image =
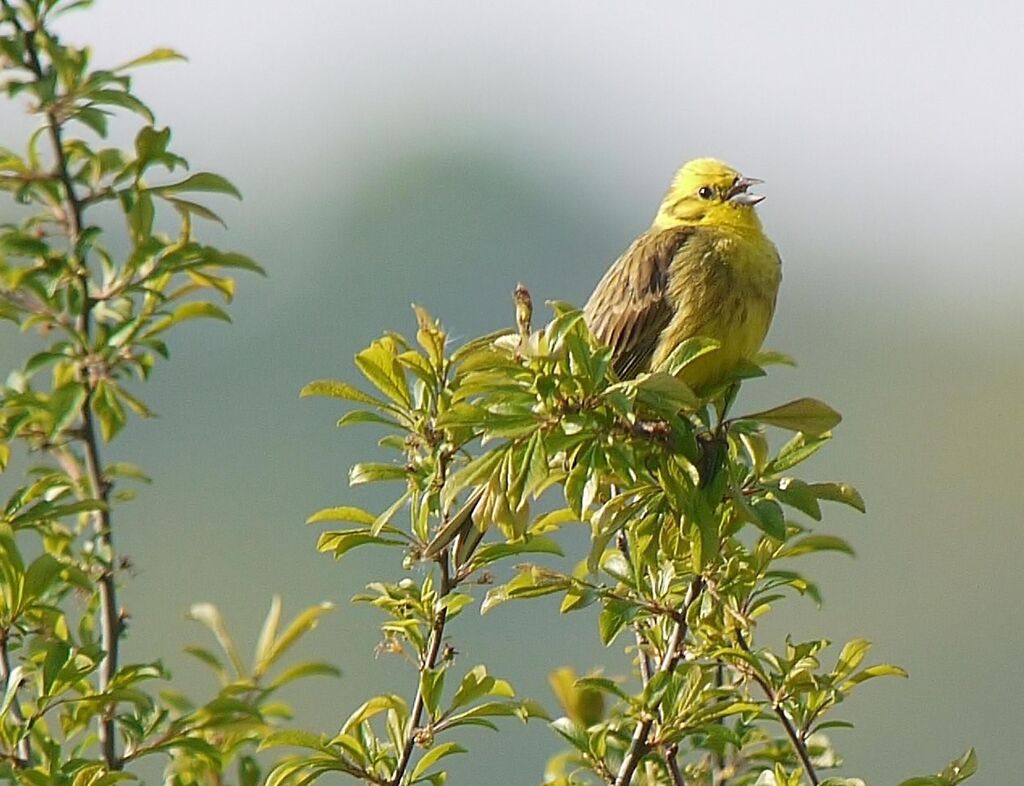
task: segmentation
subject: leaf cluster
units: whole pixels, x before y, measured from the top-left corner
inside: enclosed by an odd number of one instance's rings
[[[234,270],[261,272],[250,258],[203,243],[192,228],[195,219],[224,223],[198,195],[239,196],[229,180],[209,172],[188,173],[188,162],[171,147],[171,130],[157,125],[152,110],[133,92],[132,71],[142,65],[183,59],[171,50],[159,49],[115,68],[94,68],[90,50],[63,42],[53,24],[65,12],[91,5],[80,0],[3,0],[0,4],[0,88],[8,98],[24,104],[39,123],[23,147],[0,146],[0,189],[14,200],[13,220],[0,226],[0,320],[34,337],[35,349],[0,387],[0,471],[26,463],[26,477],[0,504],[0,778],[16,783],[95,786],[138,777],[131,771],[138,760],[158,754],[167,761],[167,784],[220,783],[230,766],[241,784],[256,784],[261,778],[253,750],[290,713],[275,694],[295,679],[336,672],[326,664],[302,663],[280,670],[282,656],[311,628],[323,608],[309,609],[280,633],[281,602],[274,602],[251,668],[244,668],[216,608],[199,604],[192,613],[215,633],[223,655],[197,647],[190,652],[212,668],[220,684],[213,699],[195,703],[172,689],[162,663],[121,663],[118,649],[129,620],[116,597],[133,566],[114,546],[114,517],[149,478],[132,463],[103,461],[103,444],[117,437],[132,415],[149,418],[153,414],[136,389],[168,353],[168,333],[180,323],[199,318],[229,319],[223,305],[235,296]],[[133,144],[126,150],[106,143],[109,120],[136,125]]]
[[[349,526],[322,533],[319,550],[341,557],[365,545],[403,549],[405,567],[434,566],[421,581],[408,577],[395,584],[376,584],[358,600],[372,602],[392,617],[382,625],[382,651],[405,654],[419,672],[423,717],[395,696],[371,699],[366,706],[388,714],[388,740],[363,747],[384,752],[374,762],[335,741],[335,753],[365,768],[344,770],[373,783],[412,783],[401,755],[403,734],[428,751],[436,732],[448,729],[436,697],[436,633],[474,598],[456,588],[490,584],[480,608],[485,613],[509,601],[558,595],[563,614],[596,606],[599,635],[606,646],[625,638],[634,658],[636,682],[595,676],[555,682],[566,714],[551,724],[569,748],[551,763],[546,784],[755,784],[769,777],[819,784],[818,772],[841,764],[825,732],[848,725],[833,713],[864,680],[904,674],[897,666],[862,665],[870,643],[859,639],[843,645],[834,666],[821,660],[828,641],[788,642],[781,653],[755,644],[757,621],[790,594],[821,601],[818,586],[799,569],[801,558],[824,552],[854,553],[846,540],[818,529],[827,502],[865,510],[861,495],[848,483],[799,477],[804,464],[827,444],[841,416],[825,403],[806,397],[756,413],[729,415],[741,380],[765,374],[758,362],[745,364],[713,391],[697,396],[677,374],[719,345],[701,337],[684,342],[662,367],[623,381],[614,376],[609,349],[595,342],[578,310],[556,302],[552,321],[532,332],[528,294],[517,290],[517,330],[498,331],[453,348],[439,323],[419,308],[416,341],[389,332],[355,357],[367,387],[329,378],[308,384],[302,395],[326,396],[356,405],[337,421],[342,427],[368,423],[383,430],[377,444],[396,453],[394,461],[358,463],[348,475],[351,485],[391,481],[400,485],[392,503],[379,513],[345,506],[319,511],[310,522],[343,521]],[[590,528],[590,552],[569,570],[520,561],[531,553],[562,555],[556,532],[570,523]],[[791,362],[779,353],[765,353],[759,363]],[[492,584],[502,566],[512,567],[512,578]],[[290,775],[316,776],[296,760]],[[772,439],[771,429],[789,432],[787,440]]]

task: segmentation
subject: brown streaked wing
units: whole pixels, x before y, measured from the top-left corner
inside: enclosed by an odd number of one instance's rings
[[[630,378],[645,370],[655,349],[659,335],[668,326],[675,309],[666,296],[666,292],[670,263],[681,246],[695,233],[693,227],[680,227],[669,230],[651,230],[639,236],[610,268],[598,284],[584,308],[584,316],[591,331],[598,340],[612,348],[614,369],[621,379]]]

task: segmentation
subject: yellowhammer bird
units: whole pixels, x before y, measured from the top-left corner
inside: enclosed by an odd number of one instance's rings
[[[600,280],[584,309],[584,317],[595,337],[613,349],[613,365],[620,378],[630,378],[641,372],[658,368],[684,340],[698,335],[719,341],[721,347],[696,359],[681,371],[679,378],[697,391],[723,381],[741,359],[750,359],[759,351],[772,319],[781,275],[781,262],[776,248],[765,234],[753,207],[764,197],[750,193],[748,188],[763,181],[746,177],[720,161],[704,158],[690,161],[679,170],[654,219],[651,228],[639,236]]]
[[[781,263],[774,244],[766,237],[753,207],[764,197],[749,193],[749,188],[762,181],[745,177],[722,162],[712,159],[696,159],[685,164],[678,172],[649,229],[637,238],[601,279],[585,307],[584,316],[594,336],[613,349],[613,365],[620,378],[630,378],[667,360],[681,342],[698,335],[717,340],[721,346],[689,363],[680,374],[680,378],[698,392],[724,380],[741,359],[751,359],[760,349],[772,319],[781,273]],[[425,553],[430,558],[458,537],[456,565],[465,564],[482,537],[484,527],[474,525],[474,511],[485,490],[481,485],[434,538]],[[517,291],[517,315],[521,333],[529,333],[528,292],[520,287]],[[701,477],[712,474],[717,452],[710,451],[702,462]]]

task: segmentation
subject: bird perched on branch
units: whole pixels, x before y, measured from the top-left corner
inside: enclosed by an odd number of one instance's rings
[[[721,346],[687,365],[678,376],[698,392],[723,381],[741,360],[752,358],[760,349],[772,319],[781,275],[780,257],[774,245],[765,234],[753,207],[764,198],[748,190],[762,181],[744,176],[729,166],[712,158],[691,160],[678,171],[651,224],[612,265],[596,287],[584,309],[585,320],[596,338],[613,349],[613,366],[621,379],[658,368],[685,339],[699,336],[717,340]]]
[[[764,233],[753,207],[764,198],[748,190],[762,181],[746,177],[720,161],[707,158],[690,161],[679,170],[651,225],[612,265],[596,287],[584,309],[584,318],[595,337],[612,348],[612,364],[620,379],[628,379],[646,371],[659,368],[686,339],[700,336],[718,341],[719,347],[684,366],[678,377],[699,393],[725,380],[741,360],[752,358],[759,350],[771,323],[782,270],[777,249]],[[483,522],[474,522],[474,513],[483,496],[484,487],[480,485],[427,546],[425,556],[433,557],[455,539],[455,565],[465,564],[483,536]],[[521,284],[516,293],[517,316],[522,340],[529,332],[530,313],[529,294]],[[712,476],[719,452],[711,439],[701,466],[701,477]]]

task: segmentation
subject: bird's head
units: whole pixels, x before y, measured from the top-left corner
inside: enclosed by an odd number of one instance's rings
[[[730,227],[739,230],[760,231],[761,225],[753,207],[765,197],[748,192],[750,187],[763,181],[745,177],[727,164],[711,158],[702,158],[690,161],[681,167],[677,173],[669,190],[662,202],[654,221],[654,228],[665,229],[681,226],[704,225]]]

